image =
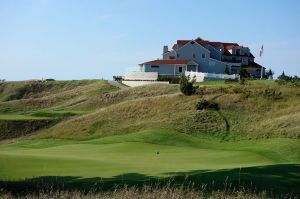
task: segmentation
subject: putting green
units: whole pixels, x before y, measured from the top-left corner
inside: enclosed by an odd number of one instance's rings
[[[278,163],[282,163],[284,154],[276,153],[276,150],[281,150],[277,143],[284,144],[282,140],[270,140],[264,144],[253,141],[239,143],[219,143],[211,144],[202,142],[191,136],[179,137],[176,143],[176,134],[171,134],[161,132],[157,133],[142,132],[134,134],[126,135],[87,141],[42,140],[28,141],[10,145],[4,145],[0,147],[0,179],[5,180],[15,180],[43,176],[79,176],[84,178],[91,177],[101,177],[108,178],[119,175],[131,173],[138,173],[153,176],[166,176],[170,173],[183,172],[188,172],[198,170],[205,170],[212,171],[224,169],[268,165],[274,165]],[[293,144],[299,147],[299,141],[286,139],[287,143],[281,147]],[[174,135],[168,141],[173,140],[172,145],[163,141],[169,135]],[[146,143],[149,137],[155,138],[158,143]],[[192,141],[188,143],[188,138],[198,143],[198,146],[192,143]],[[289,160],[284,163],[290,163]]]

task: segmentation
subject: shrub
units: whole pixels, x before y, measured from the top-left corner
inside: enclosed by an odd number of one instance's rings
[[[263,97],[275,100],[283,98],[282,97],[282,93],[280,92],[276,92],[276,90],[274,89],[270,89],[268,88],[267,90],[266,88],[262,94]]]
[[[212,110],[219,110],[219,106],[216,102],[210,101],[204,100],[206,99],[201,99],[196,105],[196,109],[199,110],[209,109]]]
[[[236,78],[234,79],[227,79],[226,78],[225,83],[236,83],[240,81]]]
[[[159,76],[158,79],[158,81],[167,81],[171,84],[178,84],[180,80],[180,78],[175,76]]]
[[[183,94],[189,96],[195,94],[196,90],[197,88],[199,88],[194,86],[195,80],[196,79],[191,79],[190,76],[185,76],[184,74],[182,75],[181,76],[179,81],[180,87],[180,89]]]
[[[249,78],[250,76],[250,75],[247,71],[247,70],[241,67],[240,66],[238,73],[239,74],[241,79],[245,78]]]
[[[116,81],[122,81],[123,79],[123,77],[121,76],[113,76],[113,80]]]
[[[55,79],[49,78],[50,79],[45,79],[45,81],[55,81]]]
[[[277,84],[282,85],[295,86],[293,87],[297,86],[300,86],[300,78],[297,76],[293,76],[295,77],[285,75],[284,70],[283,72],[278,78],[276,81]]]
[[[226,65],[225,69],[224,70],[224,74],[225,74],[229,75],[230,73],[228,66]]]

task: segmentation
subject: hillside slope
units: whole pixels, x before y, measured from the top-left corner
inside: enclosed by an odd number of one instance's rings
[[[8,84],[2,87],[0,109],[2,116],[10,113],[55,118],[69,115],[52,127],[38,131],[30,138],[54,138],[77,139],[87,139],[119,134],[125,134],[149,128],[158,128],[167,129],[199,136],[214,136],[223,140],[238,139],[249,139],[263,137],[277,137],[300,138],[300,89],[291,87],[279,86],[272,82],[249,81],[245,86],[237,83],[230,83],[218,82],[211,84],[205,82],[198,90],[195,96],[183,96],[179,91],[178,85],[152,85],[133,88],[119,89],[111,86],[105,81],[85,81],[68,81],[44,83],[43,88],[38,93],[30,90],[21,99],[9,100],[3,100],[5,96],[15,93],[17,89],[11,89],[17,86]],[[196,110],[196,104],[201,98],[217,102],[221,110]],[[17,81],[19,88],[21,83]],[[25,82],[24,87],[29,85]]]
[[[272,81],[248,81],[244,86],[238,83],[208,82],[201,83],[196,95],[186,97],[180,93],[178,85],[153,85],[119,90],[111,86],[105,81],[93,81],[73,82],[56,82],[62,89],[44,89],[38,92],[31,89],[18,99],[2,100],[0,104],[1,109],[0,120],[0,185],[7,191],[16,192],[54,185],[64,190],[68,187],[82,188],[88,191],[112,187],[125,184],[142,185],[147,182],[160,183],[172,182],[180,184],[187,182],[200,186],[213,184],[212,189],[224,189],[224,182],[230,184],[235,189],[240,189],[241,185],[252,190],[265,190],[278,193],[299,194],[300,132],[300,89],[296,87],[278,86]],[[218,104],[219,109],[209,109],[197,110],[196,104],[205,100]],[[16,91],[9,84],[1,96],[6,96]]]
[[[94,110],[84,115],[67,120],[35,135],[39,138],[62,138],[83,139],[107,136],[112,135],[129,133],[149,128],[161,128],[201,136],[215,136],[221,139],[247,139],[263,137],[280,137],[299,138],[300,134],[300,93],[299,88],[278,87],[274,82],[261,85],[255,82],[250,82],[246,85],[232,84],[227,84],[207,85],[199,89],[199,94],[192,96],[183,96],[178,90],[177,85],[155,85],[128,89],[117,91],[96,97],[75,105],[74,108],[95,107]],[[200,99],[205,99],[214,101],[218,103],[220,107],[220,111],[212,110],[196,110],[196,104]]]

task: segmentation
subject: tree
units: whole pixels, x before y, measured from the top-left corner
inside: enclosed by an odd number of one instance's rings
[[[187,76],[183,74],[180,77],[179,83],[180,85],[180,89],[183,94],[189,96],[195,94],[197,87],[194,87],[195,79],[191,79],[189,75]]]
[[[288,80],[289,78],[289,76],[285,75],[285,74],[284,70],[280,76],[278,76],[279,81],[280,80]]]
[[[241,79],[247,78],[251,76],[250,75],[247,71],[248,70],[243,69],[241,65],[238,72],[238,74],[239,74]]]
[[[227,64],[224,70],[224,74],[228,74],[229,76],[230,72],[228,67]]]
[[[266,74],[268,79],[273,79],[274,72],[270,69],[266,72]]]

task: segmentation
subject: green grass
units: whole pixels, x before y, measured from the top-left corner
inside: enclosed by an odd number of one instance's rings
[[[129,173],[137,173],[150,176],[165,176],[173,172],[187,172],[197,170],[207,170],[214,171],[218,170],[267,165],[272,165],[282,163],[300,163],[299,151],[294,155],[290,153],[300,147],[300,141],[289,139],[272,139],[264,141],[246,141],[234,143],[230,142],[223,143],[212,139],[208,140],[187,135],[181,135],[163,130],[148,130],[123,136],[115,136],[101,139],[82,141],[46,140],[29,141],[3,146],[0,149],[0,158],[2,163],[0,166],[0,179],[6,179],[15,180],[40,176],[78,176],[86,178],[95,177],[111,178],[118,175]]]
[[[300,113],[300,89],[276,85],[274,81],[247,81],[244,86],[237,83],[224,83],[224,81],[210,81],[202,83],[199,94],[192,96],[183,96],[179,91],[178,85],[155,85],[119,90],[110,86],[104,81],[81,82],[71,81],[44,88],[41,92],[26,93],[22,99],[5,102],[0,102],[0,111],[7,114],[0,114],[0,120],[21,120],[58,119],[57,123],[30,133],[25,137],[21,137],[16,140],[8,140],[0,145],[0,178],[4,184],[16,182],[11,186],[16,188],[19,182],[35,186],[32,182],[42,183],[55,180],[87,186],[92,186],[102,180],[113,184],[122,182],[136,184],[151,178],[157,180],[174,178],[181,184],[188,175],[193,182],[206,183],[214,182],[221,184],[228,178],[236,185],[240,183],[236,175],[242,171],[242,181],[250,186],[252,184],[262,189],[271,188],[285,192],[295,192],[300,185],[299,179],[300,149]],[[196,110],[196,103],[202,99],[210,100],[218,103],[220,110]],[[279,99],[263,95],[266,89],[273,89],[282,93]],[[21,82],[17,86],[5,85],[1,95],[5,96],[12,89],[22,86]]]

